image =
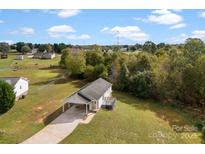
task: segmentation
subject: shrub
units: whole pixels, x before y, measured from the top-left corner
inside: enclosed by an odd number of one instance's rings
[[[137,96],[143,98],[150,98],[152,96],[153,84],[152,77],[152,73],[149,71],[145,71],[143,72],[139,72],[132,76],[131,76],[129,85],[130,84],[129,88],[132,93]]]
[[[13,107],[15,100],[15,94],[14,94],[12,86],[5,82],[6,81],[1,81],[0,79],[0,113],[4,113],[6,112]]]

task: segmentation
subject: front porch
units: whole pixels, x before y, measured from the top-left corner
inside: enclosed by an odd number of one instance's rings
[[[112,97],[111,95],[110,97],[106,97],[102,105],[102,107],[108,109],[109,110],[113,110],[114,107],[116,102],[116,98]]]

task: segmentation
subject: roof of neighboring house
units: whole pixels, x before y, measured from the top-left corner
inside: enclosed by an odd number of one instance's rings
[[[111,83],[101,78],[98,79],[88,84],[82,88],[77,92],[72,95],[64,100],[67,102],[77,104],[86,104],[92,101],[93,100],[98,100],[101,96],[105,95],[104,94],[112,85]]]
[[[4,80],[5,81],[13,86],[15,86],[17,82],[21,79],[23,79],[29,81],[25,78],[21,77],[0,77],[0,80]]]

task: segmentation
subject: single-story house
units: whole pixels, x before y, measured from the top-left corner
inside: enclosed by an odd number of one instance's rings
[[[23,60],[24,58],[24,56],[22,55],[17,55],[15,59],[16,60]]]
[[[55,53],[51,53],[47,52],[42,55],[42,59],[51,59],[55,58]]]
[[[88,84],[72,95],[66,98],[63,103],[63,113],[64,111],[64,105],[68,103],[68,104],[75,105],[80,105],[85,107],[85,112],[87,115],[89,111],[96,111],[102,107],[105,106],[109,106],[113,107],[115,103],[115,98],[112,97],[112,84],[109,82],[101,78],[98,79]]]
[[[37,53],[38,49],[35,48],[33,49],[27,53],[27,57],[32,58],[33,58],[34,54]]]
[[[33,58],[37,59],[41,59],[43,55],[43,53],[42,52],[38,52],[34,54],[33,57]]]
[[[7,59],[8,58],[8,54],[4,53],[0,53],[0,58],[3,59]]]
[[[29,87],[29,83],[28,79],[21,77],[0,77],[0,80],[3,80],[12,86],[13,88],[14,94],[15,92],[16,100],[17,100],[21,98],[24,98],[28,93]]]
[[[38,52],[33,55],[33,58],[40,59],[51,59],[55,58],[55,53],[51,53],[46,51],[42,52]]]

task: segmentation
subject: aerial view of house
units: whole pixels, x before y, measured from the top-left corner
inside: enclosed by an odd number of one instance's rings
[[[205,15],[205,10],[146,9],[116,10],[75,9],[35,10],[0,10],[0,121],[0,144],[112,144],[200,144],[205,143],[205,45],[205,32],[203,22]]]
[[[64,103],[68,103],[72,105],[76,105],[80,106],[81,105],[85,107],[85,112],[87,115],[89,111],[95,111],[99,109],[103,106],[105,107],[109,107],[109,106],[113,107],[115,103],[115,99],[112,96],[112,84],[105,80],[101,78],[98,79],[90,83],[82,88],[77,92],[65,99]],[[64,108],[63,109],[64,111]]]

